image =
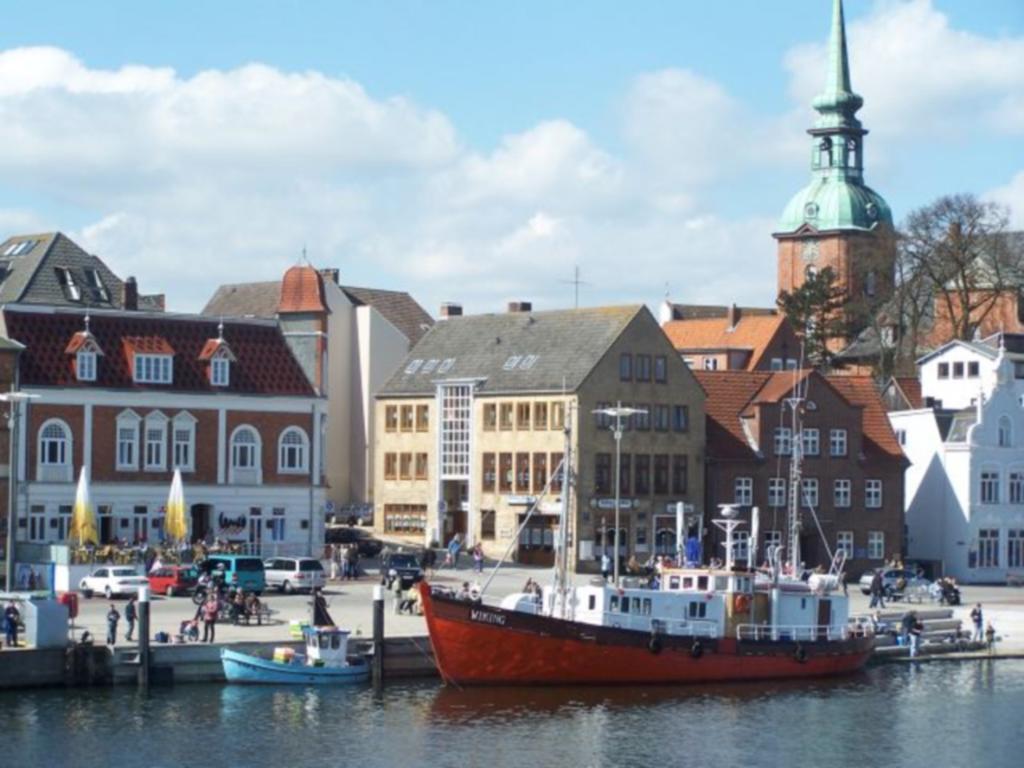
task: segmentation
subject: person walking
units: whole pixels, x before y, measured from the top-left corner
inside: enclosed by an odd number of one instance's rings
[[[112,602],[106,615],[107,627],[107,633],[106,644],[112,646],[116,644],[117,625],[121,617],[121,615]]]
[[[127,627],[125,635],[125,641],[132,642],[134,631],[137,618],[137,607],[136,602],[137,598],[133,594],[126,605],[124,615],[126,621]]]
[[[211,643],[215,642],[215,627],[220,609],[220,603],[216,593],[211,593],[205,604],[202,606],[202,615],[204,627],[202,642],[207,642]]]
[[[983,625],[984,627],[982,607],[978,602],[969,614],[973,624],[972,642],[983,642]]]
[[[603,553],[601,557],[601,570],[602,576],[606,582],[610,580],[612,569],[611,560],[607,553]]]
[[[458,569],[458,559],[462,544],[460,534],[455,532],[447,547],[447,554],[446,563],[450,563],[453,569]]]
[[[9,601],[4,611],[3,618],[7,648],[17,648],[17,640],[18,628],[20,620],[20,613],[14,601]]]
[[[884,599],[885,595],[882,573],[879,569],[874,574],[871,581],[869,589],[870,598],[869,610],[874,609],[877,607],[884,609],[885,605]]]
[[[482,574],[483,570],[483,564],[484,556],[482,547],[478,542],[474,547],[472,553],[475,573]]]

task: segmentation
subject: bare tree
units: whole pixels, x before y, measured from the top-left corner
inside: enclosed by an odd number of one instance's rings
[[[1017,237],[1011,237],[1007,231],[1008,213],[1004,207],[980,200],[969,193],[943,197],[908,214],[900,237],[897,270],[902,270],[912,316],[918,321],[917,334],[923,316],[920,301],[930,295],[934,298],[936,319],[948,321],[950,337],[968,340],[1007,293],[1017,291],[1024,273],[1024,257]]]

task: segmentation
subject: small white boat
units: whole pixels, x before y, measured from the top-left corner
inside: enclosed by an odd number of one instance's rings
[[[271,659],[238,652],[227,648],[221,649],[221,660],[227,681],[237,683],[322,685],[331,684],[348,684],[365,682],[369,676],[369,666],[364,659],[348,658],[347,653],[348,631],[331,626],[304,628],[305,654],[297,653],[291,648],[278,648]]]

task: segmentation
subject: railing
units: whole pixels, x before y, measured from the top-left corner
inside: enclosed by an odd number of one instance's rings
[[[767,625],[741,624],[736,627],[737,640],[814,641],[823,640],[844,640],[849,638],[852,632],[869,633],[869,628],[859,627],[853,630],[847,625],[837,627],[830,625]]]

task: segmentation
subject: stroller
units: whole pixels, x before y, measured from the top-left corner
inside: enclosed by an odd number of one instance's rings
[[[199,638],[199,633],[198,620],[193,619],[182,621],[179,627],[178,637],[182,643],[189,642],[198,642]]]

